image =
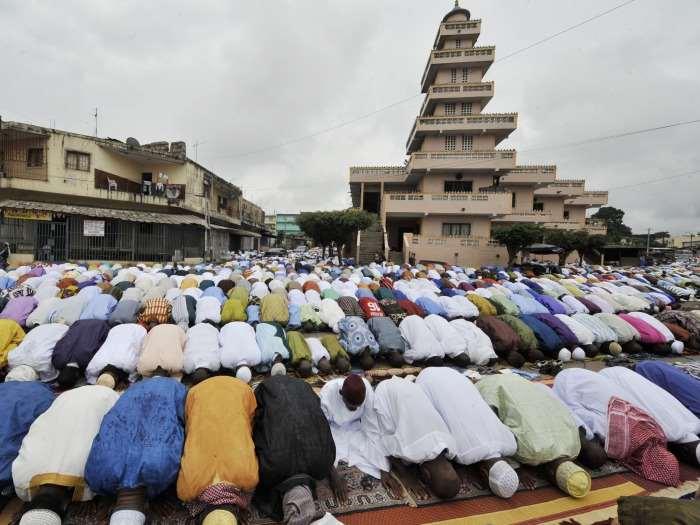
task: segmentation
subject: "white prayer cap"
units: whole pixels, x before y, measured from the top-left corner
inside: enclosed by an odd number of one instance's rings
[[[496,495],[503,498],[510,498],[517,490],[519,483],[519,479],[515,470],[504,460],[500,460],[493,464],[489,470],[488,475],[489,486],[492,492]]]
[[[572,355],[573,359],[576,360],[580,361],[585,359],[586,357],[585,351],[582,348],[578,347],[573,350]]]
[[[684,349],[684,343],[680,341],[676,340],[671,345],[671,349],[674,353],[678,354],[682,354]]]
[[[238,521],[235,515],[231,511],[223,509],[215,509],[207,514],[203,521],[202,520],[202,525],[237,525]]]
[[[38,374],[31,366],[27,365],[18,365],[10,370],[5,379],[5,381],[33,381],[38,379]]]
[[[558,360],[563,361],[561,362],[566,362],[570,361],[572,356],[571,352],[567,349],[566,348],[562,348],[559,353],[558,356]]]
[[[252,378],[252,373],[249,367],[245,366],[240,366],[236,372],[236,377],[240,380],[246,383],[250,383],[250,382]]]
[[[59,515],[53,511],[46,509],[32,509],[25,513],[20,520],[19,525],[61,525],[61,519]]]
[[[282,375],[286,375],[286,368],[284,364],[279,362],[273,365],[271,371],[271,376]]]
[[[111,515],[109,525],[145,525],[145,515],[141,512],[137,510],[122,509],[116,511]]]
[[[616,342],[611,342],[608,348],[610,354],[614,356],[619,355],[622,351],[622,347]]]

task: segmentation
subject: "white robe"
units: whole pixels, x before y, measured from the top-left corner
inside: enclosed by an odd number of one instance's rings
[[[582,325],[587,327],[594,334],[594,342],[599,344],[616,341],[617,339],[616,333],[611,328],[591,314],[577,313],[572,316],[572,318]]]
[[[461,319],[450,321],[450,325],[456,329],[465,340],[467,344],[467,353],[472,364],[479,365],[485,365],[490,359],[497,358],[492,342],[488,336],[478,327],[474,323]]]
[[[219,332],[215,327],[208,323],[200,323],[193,326],[187,330],[187,338],[184,349],[183,356],[183,371],[189,375],[199,368],[205,368],[213,372],[218,371],[221,365],[221,352],[219,344]]]
[[[321,302],[319,314],[321,321],[330,327],[335,333],[339,333],[338,322],[346,316],[336,301],[332,299],[323,299]]]
[[[380,478],[380,471],[389,472],[389,463],[382,446],[377,418],[374,408],[374,392],[368,381],[364,379],[366,394],[363,404],[354,411],[349,410],[346,406],[340,393],[345,378],[340,378],[332,380],[325,384],[320,393],[321,408],[329,423],[336,448],[336,466],[340,460],[345,462],[376,478]]]
[[[51,382],[59,375],[52,363],[52,357],[55,346],[68,330],[68,325],[52,323],[39,326],[28,332],[20,344],[8,353],[8,369],[21,365],[28,365],[36,371],[41,381],[46,382]]]
[[[611,367],[598,372],[614,382],[625,392],[626,400],[645,411],[656,420],[663,430],[669,442],[685,443],[700,440],[700,419],[691,412],[667,391],[656,385],[641,375],[624,367]]]
[[[328,351],[319,339],[311,337],[305,338],[311,352],[313,365],[317,365],[321,359],[326,359],[330,361],[330,355]]]
[[[410,364],[416,361],[422,361],[434,357],[444,357],[445,353],[441,344],[435,337],[429,328],[424,319],[416,315],[410,315],[403,319],[399,325],[399,330],[406,343],[406,348],[404,354],[405,361]]]
[[[303,293],[308,303],[320,309],[322,302],[322,300],[318,291],[310,289]]]
[[[456,357],[467,352],[467,345],[466,341],[456,329],[444,318],[436,314],[432,314],[425,317],[424,321],[433,335],[440,343],[446,356],[452,357]]]
[[[35,310],[32,311],[27,318],[25,323],[28,328],[30,328],[48,323],[50,318],[58,308],[62,299],[55,297],[49,297],[51,298],[44,299],[39,302]]]
[[[262,359],[262,355],[261,350],[257,342],[255,330],[247,323],[238,321],[234,321],[223,326],[219,334],[219,342],[221,349],[221,365],[226,368],[235,369],[240,366],[254,367],[260,364]]]
[[[221,304],[217,298],[208,296],[197,299],[196,308],[196,324],[209,320],[215,323],[220,323],[221,319]]]
[[[423,370],[418,376],[416,382],[424,391],[431,402],[446,424],[455,442],[454,454],[457,462],[464,465],[470,465],[487,459],[512,456],[517,451],[517,444],[514,435],[499,419],[483,399],[472,382],[454,369],[431,367]]]
[[[590,440],[596,435],[604,441],[607,439],[608,422],[607,417],[607,411],[610,398],[614,396],[629,401],[623,389],[604,375],[588,370],[580,368],[569,368],[557,374],[552,391],[571,411],[575,415],[586,431],[586,437]]]
[[[577,339],[580,345],[589,345],[593,344],[595,340],[595,336],[591,330],[576,320],[572,317],[562,314],[555,314],[555,316],[573,332]]]
[[[129,380],[133,382],[136,378],[136,369],[145,336],[147,332],[143,326],[133,323],[128,323],[115,326],[109,332],[107,338],[90,361],[85,372],[87,383],[94,384],[102,371],[107,365],[111,365],[129,374]]]
[[[19,498],[25,501],[31,501],[30,487],[34,477],[42,475],[68,476],[80,479],[84,477],[85,465],[90,452],[93,440],[99,430],[103,418],[116,402],[119,396],[115,391],[101,385],[89,385],[67,391],[58,396],[46,412],[39,416],[31,426],[23,441],[18,455],[12,464],[12,474],[15,490]],[[74,500],[85,501],[92,499],[93,494],[83,479],[81,485],[85,488],[74,496]],[[50,476],[46,483],[52,483]]]
[[[418,464],[435,459],[445,450],[447,459],[453,459],[456,443],[443,419],[433,406],[422,388],[409,380],[394,377],[380,383],[375,390],[375,409],[381,435],[381,442],[386,456],[397,458],[412,464]]]

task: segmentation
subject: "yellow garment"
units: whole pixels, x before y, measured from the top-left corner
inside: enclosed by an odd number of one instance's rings
[[[243,304],[238,300],[234,298],[230,298],[224,303],[221,314],[221,323],[224,324],[234,321],[240,321],[244,322],[247,321],[247,316]]]
[[[184,290],[190,288],[197,288],[198,286],[198,282],[196,278],[195,277],[187,276],[182,280],[180,285],[180,289]]]
[[[6,366],[9,352],[18,346],[25,336],[25,332],[16,321],[9,319],[0,319],[0,369]]]
[[[465,296],[477,307],[480,316],[484,316],[497,315],[497,311],[493,304],[483,297],[475,293],[469,293]]]
[[[228,483],[245,492],[252,492],[258,484],[258,463],[252,436],[253,419],[257,404],[252,389],[245,383],[232,377],[218,376],[206,380],[191,388],[187,396],[185,409],[186,439],[177,482],[177,496],[184,501],[194,501],[206,488],[219,483]]]
[[[591,486],[591,477],[586,471],[571,461],[565,461],[558,466],[555,474],[557,485],[566,493],[575,498],[583,498],[589,493]]]
[[[217,509],[207,514],[203,521],[201,525],[237,525],[238,521],[234,514],[227,510],[221,509]]]
[[[249,291],[245,287],[241,286],[236,286],[229,291],[228,296],[231,299],[236,299],[242,304],[244,308],[247,308],[249,301]]]
[[[278,294],[269,294],[262,298],[261,303],[260,319],[264,322],[276,322],[284,326],[286,326],[289,320],[289,311],[286,297]]]

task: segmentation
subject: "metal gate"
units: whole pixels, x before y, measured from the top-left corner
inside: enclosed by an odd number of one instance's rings
[[[49,262],[66,260],[66,222],[49,222],[37,221],[37,228],[35,254],[37,260]]]

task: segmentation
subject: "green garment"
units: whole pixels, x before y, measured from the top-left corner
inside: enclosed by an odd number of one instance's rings
[[[493,293],[491,298],[488,299],[495,307],[499,315],[507,315],[516,316],[520,315],[520,311],[516,304],[502,294],[500,293]]]
[[[387,288],[383,287],[381,287],[374,291],[374,293],[375,297],[379,300],[390,299],[392,300],[396,298],[395,297],[392,289]]]
[[[247,316],[243,305],[239,299],[231,298],[224,303],[221,314],[221,323],[224,324],[234,321],[240,321],[244,322],[247,321]]]
[[[248,290],[244,287],[240,286],[236,286],[229,291],[228,296],[231,299],[236,299],[242,304],[244,308],[247,308],[249,301],[249,294]]]
[[[562,284],[570,294],[576,298],[583,297],[585,296],[585,293],[580,289],[574,285],[570,283],[566,283]]]
[[[289,311],[286,296],[272,293],[274,294],[269,294],[262,298],[261,303],[260,319],[264,322],[276,322],[284,326],[288,325],[289,317]]]
[[[498,318],[510,326],[517,334],[520,340],[520,346],[519,350],[525,352],[538,349],[538,340],[531,328],[515,316],[511,315],[499,315]]]
[[[297,331],[287,331],[287,342],[290,349],[290,364],[293,366],[297,366],[301,360],[308,360],[310,363],[312,359],[311,351],[305,339],[301,333]]]
[[[576,459],[580,451],[580,438],[578,429],[573,417],[565,405],[556,398],[553,393],[546,390],[548,386],[533,383],[515,374],[497,374],[484,377],[475,385],[487,404],[496,409],[500,419],[515,435],[518,447],[514,457],[518,462],[534,466],[550,462],[560,458]]]
[[[479,316],[494,316],[498,313],[496,309],[491,302],[487,299],[475,293],[467,293],[466,295],[467,299],[471,301],[477,308],[479,312]]]
[[[310,304],[303,304],[300,309],[300,313],[302,325],[305,329],[310,330],[314,330],[319,328],[323,323],[316,308]]]
[[[335,290],[331,288],[326,288],[321,294],[322,299],[332,299],[337,301],[340,297],[340,294]]]
[[[320,338],[321,342],[326,349],[329,353],[333,363],[338,357],[344,357],[349,360],[349,357],[347,353],[340,343],[336,335],[332,334],[327,334]]]

